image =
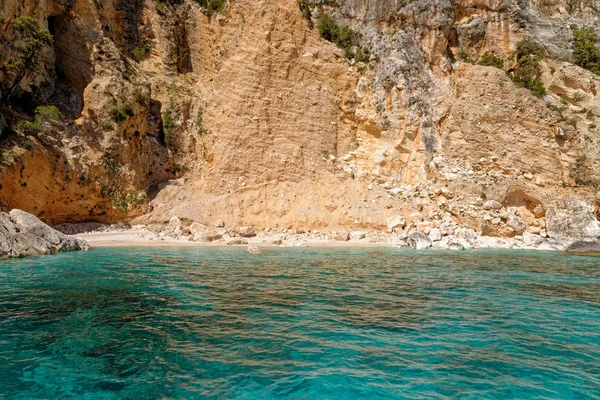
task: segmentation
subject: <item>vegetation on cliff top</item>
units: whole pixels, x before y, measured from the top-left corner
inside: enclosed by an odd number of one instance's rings
[[[600,38],[592,27],[585,27],[577,28],[573,28],[574,45],[573,62],[577,65],[594,73],[600,75],[600,50],[596,45],[600,40]]]
[[[43,53],[43,49],[53,43],[53,37],[49,32],[40,27],[39,23],[31,17],[27,16],[17,17],[13,22],[11,26],[17,38],[12,44],[13,56],[4,61],[1,66],[4,77],[2,81],[2,98],[5,102],[9,101],[10,97],[28,72],[35,71],[39,66]]]
[[[516,86],[527,88],[537,97],[542,97],[546,94],[546,90],[541,80],[542,70],[540,62],[546,54],[544,48],[536,42],[526,40],[522,40],[518,44],[513,56],[517,64],[513,68],[506,71]],[[504,70],[504,66],[505,62],[503,58],[493,52],[486,52],[477,62],[477,56],[472,53],[470,49],[460,46],[457,56],[459,60],[470,63],[493,67]]]

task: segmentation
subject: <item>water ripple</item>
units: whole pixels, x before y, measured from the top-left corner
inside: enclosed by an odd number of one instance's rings
[[[260,399],[301,398],[352,399],[511,398],[600,399],[600,267],[598,259],[539,252],[427,252],[357,249],[280,249],[261,256],[247,254],[241,249],[106,249],[41,258],[0,261],[0,398],[213,398]]]

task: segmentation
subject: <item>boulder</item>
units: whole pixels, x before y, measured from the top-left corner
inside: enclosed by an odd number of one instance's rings
[[[244,239],[245,238],[233,237],[235,238],[228,237],[226,240],[226,244],[229,245],[246,245],[248,244],[248,240]]]
[[[353,240],[361,240],[365,238],[367,233],[359,231],[355,231],[350,233],[350,239]]]
[[[589,255],[600,255],[600,240],[594,240],[592,241],[588,240],[582,240],[580,241],[576,241],[567,246],[566,251],[570,253],[573,253]]]
[[[539,235],[527,232],[524,232],[522,235],[523,239],[523,243],[528,246],[538,247],[544,240],[544,238]]]
[[[386,218],[386,222],[388,231],[392,232],[397,228],[401,229],[405,227],[406,223],[406,218],[400,215],[395,215],[390,217]]]
[[[483,208],[487,210],[497,210],[502,208],[503,207],[502,204],[495,200],[488,200],[483,204]]]
[[[346,241],[350,240],[350,236],[349,232],[345,231],[341,231],[343,232],[336,232],[334,239],[334,240],[339,241]]]
[[[450,190],[444,187],[444,188],[441,189],[441,193],[445,198],[450,199],[454,198],[454,193]]]
[[[200,224],[196,222],[193,222],[189,227],[190,233],[194,236],[200,233],[206,231],[204,230],[209,229],[204,225]]]
[[[539,204],[535,206],[532,212],[536,218],[540,218],[544,216],[546,211],[545,212],[544,208]]]
[[[211,242],[216,241],[222,238],[221,234],[215,230],[211,229],[207,229],[207,230],[197,235],[194,235],[193,240],[201,242]]]
[[[527,224],[521,219],[516,216],[511,212],[509,214],[508,212],[507,226],[512,229],[515,235],[522,235],[525,230],[526,228],[527,230]]]
[[[562,197],[549,206],[546,213],[546,230],[549,237],[565,244],[569,244],[576,241],[593,241],[600,237],[600,223],[596,218],[593,207],[585,201],[572,197]]]
[[[254,228],[252,227],[241,227],[238,232],[238,235],[242,237],[246,237],[247,238],[256,236],[256,232]]]
[[[423,234],[419,232],[413,232],[408,235],[407,242],[408,246],[414,249],[419,250],[429,249],[432,245],[432,241],[428,237]]]
[[[468,241],[473,241],[477,239],[477,235],[473,229],[464,228],[460,228],[457,232],[456,235],[458,238],[467,240]]]
[[[21,257],[29,255],[44,254],[52,254],[58,252],[85,250],[89,248],[87,242],[79,239],[67,236],[47,225],[33,215],[20,210],[14,209],[9,214],[5,213],[0,213],[0,257]]]
[[[436,242],[441,240],[442,238],[441,230],[438,228],[432,228],[428,236],[431,241]]]
[[[182,234],[182,221],[177,216],[173,216],[170,220],[167,226],[162,231],[165,235],[174,236],[178,236]]]
[[[214,229],[195,222],[190,225],[189,230],[192,236],[192,241],[203,242],[212,242],[221,239],[223,235],[218,231]]]

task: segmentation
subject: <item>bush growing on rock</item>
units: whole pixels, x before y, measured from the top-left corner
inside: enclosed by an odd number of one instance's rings
[[[202,7],[206,9],[209,16],[217,12],[222,12],[224,9],[226,4],[226,0],[197,0],[198,4]]]
[[[208,130],[203,127],[204,111],[201,107],[198,111],[196,121],[195,123],[198,130],[199,135],[202,136],[209,132],[208,131]]]
[[[486,52],[481,58],[479,61],[479,65],[486,66],[491,66],[499,69],[503,69],[504,67],[504,60],[496,55],[496,54],[490,52]]]
[[[472,52],[468,48],[461,46],[458,51],[458,52],[457,56],[458,60],[469,63],[473,63],[473,56]]]
[[[516,86],[528,88],[536,97],[542,97],[546,94],[546,90],[541,79],[541,69],[540,62],[546,52],[541,45],[531,41],[523,40],[517,44],[516,54],[517,66],[512,72],[510,76]]]
[[[347,26],[341,27],[335,22],[331,16],[327,14],[323,14],[320,19],[318,29],[322,38],[335,44],[344,51],[345,56],[349,59],[354,59],[358,62],[369,62],[370,58],[370,53],[367,48],[362,48],[359,43],[360,34]]]
[[[58,108],[54,106],[38,106],[35,112],[36,118],[42,122],[48,120],[59,120],[62,115]]]
[[[30,121],[32,122],[22,120],[17,123],[17,130],[23,130],[33,132],[37,132],[41,130],[44,123],[49,122],[55,122],[60,121],[62,115],[58,108],[54,106],[38,106],[35,112],[34,121]]]
[[[35,71],[38,67],[42,57],[43,49],[53,43],[53,37],[49,32],[40,27],[37,21],[31,17],[27,16],[23,16],[15,19],[11,26],[19,38],[10,45],[16,55],[4,61],[1,67],[4,76],[3,81],[8,84],[3,89],[2,97],[7,103],[10,97],[28,72]]]
[[[147,58],[150,50],[146,47],[138,47],[132,51],[133,58],[138,62],[139,62]]]
[[[126,102],[112,109],[109,113],[111,117],[115,123],[120,124],[129,118],[135,115],[132,105],[130,103]]]
[[[600,41],[600,37],[596,33],[593,27],[585,27],[577,28],[573,28],[574,45],[573,62],[577,65],[594,73],[600,75],[600,51],[595,45]]]
[[[168,110],[163,113],[162,118],[163,127],[165,135],[165,142],[169,143],[169,139],[172,133],[177,126],[171,110]]]
[[[538,61],[542,59],[545,55],[545,51],[543,47],[537,43],[532,41],[526,40],[522,40],[517,44],[516,53],[517,62],[520,63],[524,62],[527,59],[532,59]]]

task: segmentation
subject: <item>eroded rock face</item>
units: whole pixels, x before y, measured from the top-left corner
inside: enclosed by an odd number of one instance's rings
[[[17,209],[13,209],[10,213],[0,213],[0,257],[21,257],[29,255],[42,254],[51,254],[59,252],[82,250],[88,250],[88,245],[84,240],[69,237],[45,224],[33,215]]]
[[[591,4],[556,0],[531,3],[490,0],[332,0],[307,0],[313,15],[303,15],[295,0],[234,0],[211,19],[195,0],[169,2],[137,1],[4,0],[2,13],[0,53],[10,55],[10,21],[20,15],[31,15],[55,36],[55,45],[47,49],[38,73],[28,75],[15,94],[60,106],[64,119],[35,133],[14,139],[14,152],[4,152],[0,173],[0,209],[23,208],[53,223],[79,221],[169,223],[172,217],[230,227],[333,229],[338,232],[380,230],[433,233],[436,242],[461,227],[498,237],[513,237],[528,233],[546,238],[546,210],[552,199],[569,193],[591,204],[598,200],[592,188],[600,182],[599,77],[567,62],[547,59],[541,65],[548,96],[539,100],[526,89],[516,87],[504,70],[477,65],[477,59],[490,50],[505,59],[505,70],[512,68],[510,55],[523,37],[541,42],[553,56],[568,57],[571,49],[570,25],[589,25],[598,20]],[[361,33],[361,45],[371,51],[369,63],[350,61],[338,47],[322,39],[315,27],[322,12]],[[224,233],[204,227],[191,236],[204,241],[214,241]],[[20,117],[7,114],[4,125],[15,125]],[[183,228],[175,222],[171,234],[178,235]],[[562,106],[563,98],[580,100]],[[559,113],[545,104],[564,107]],[[458,57],[461,49],[466,49],[469,57]]]
[[[564,197],[555,201],[548,209],[546,213],[546,227],[549,237],[565,243],[570,243],[574,241],[592,241],[600,238],[600,224],[595,215],[593,207],[585,201],[572,197]]]

